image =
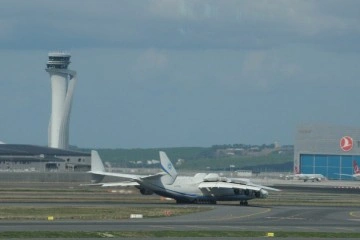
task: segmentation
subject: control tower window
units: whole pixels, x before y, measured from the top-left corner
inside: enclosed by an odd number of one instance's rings
[[[69,57],[58,57],[50,56],[49,59],[51,61],[69,61]]]

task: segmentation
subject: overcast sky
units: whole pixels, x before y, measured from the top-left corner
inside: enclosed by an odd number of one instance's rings
[[[75,90],[70,122],[70,144],[81,147],[104,148],[130,148],[204,146],[239,143],[258,144],[278,142],[282,144],[294,144],[296,126],[305,123],[319,123],[360,127],[360,1],[354,0],[271,0],[226,1],[214,0],[74,0],[69,1],[33,0],[0,0],[0,101],[0,140],[7,143],[19,143],[47,145],[47,132],[51,109],[51,88],[49,75],[44,71],[49,51],[62,50],[70,52],[72,56],[69,68],[78,71],[78,80]]]

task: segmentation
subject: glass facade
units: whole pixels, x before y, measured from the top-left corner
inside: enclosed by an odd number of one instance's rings
[[[69,61],[70,57],[61,57],[53,56],[49,56],[49,61]]]
[[[353,175],[353,166],[352,162],[355,160],[360,163],[360,155],[336,155],[314,154],[300,154],[300,172],[307,174],[321,174],[330,179],[341,179],[346,180],[353,179],[349,176],[342,176],[339,174],[346,174]]]
[[[70,57],[72,56],[65,54],[59,53],[55,53],[52,55],[49,54],[48,59],[47,65],[47,69],[67,69],[67,68],[70,63]]]
[[[50,69],[67,69],[68,65],[64,64],[66,65],[60,64],[47,64],[47,68]]]

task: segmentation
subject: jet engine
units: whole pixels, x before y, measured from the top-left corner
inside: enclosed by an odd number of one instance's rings
[[[220,177],[218,174],[214,173],[210,173],[206,175],[203,180],[206,182],[226,182],[227,180],[227,178],[225,177]]]
[[[267,198],[268,196],[268,192],[266,190],[262,189],[260,191],[256,191],[255,193],[255,197],[258,198]]]
[[[139,189],[141,194],[144,195],[152,195],[153,193],[153,191],[143,188],[141,188]]]

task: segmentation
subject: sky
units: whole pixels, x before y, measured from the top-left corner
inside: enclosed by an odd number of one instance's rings
[[[217,144],[270,144],[276,141],[282,145],[294,144],[296,129],[300,124],[315,123],[356,127],[360,126],[360,1],[348,0],[183,0],[0,0],[0,125],[0,141],[8,143],[47,145],[48,127],[51,110],[51,88],[49,74],[44,71],[49,51],[65,51],[71,54],[70,69],[77,71],[78,79],[74,94],[70,123],[70,144],[80,147],[93,148],[151,148],[201,146],[207,147]]]

